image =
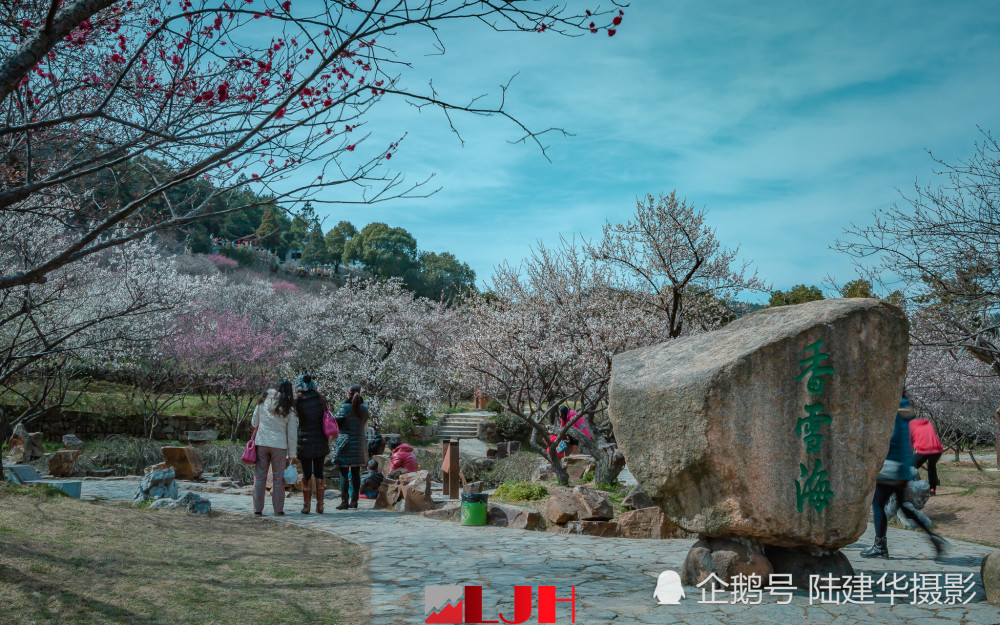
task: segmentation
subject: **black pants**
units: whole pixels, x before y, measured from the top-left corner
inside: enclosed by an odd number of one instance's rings
[[[885,506],[894,492],[899,503],[899,509],[926,532],[932,534],[930,530],[914,512],[902,504],[905,500],[905,494],[906,482],[894,485],[877,483],[873,499],[873,517],[875,528],[875,537],[880,538],[886,538],[888,519],[885,512]]]
[[[350,470],[350,482],[353,494],[351,498],[352,501],[357,501],[360,490],[360,480],[361,474],[360,467],[339,467],[339,471],[341,478],[341,498],[344,502],[348,500],[348,473]]]
[[[915,454],[914,459],[914,466],[919,469],[926,460],[930,489],[935,490],[940,483],[937,474],[936,465],[943,453],[936,453],[934,454]]]
[[[303,457],[299,459],[303,470],[303,479],[308,480],[314,476],[318,479],[324,479],[324,474],[323,467],[325,459],[325,457],[315,457],[311,458]]]

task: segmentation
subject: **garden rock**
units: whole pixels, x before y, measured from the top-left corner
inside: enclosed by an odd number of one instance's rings
[[[645,493],[640,486],[636,485],[628,493],[622,503],[623,507],[633,510],[640,510],[655,506],[655,503]]]
[[[422,516],[433,519],[440,520],[455,521],[459,520],[461,512],[461,504],[458,502],[447,502],[442,505],[434,509],[423,512]]]
[[[427,470],[404,474],[400,478],[400,487],[404,504],[405,512],[425,512],[435,507],[431,494],[431,483]]]
[[[402,495],[399,483],[386,480],[382,482],[381,486],[373,507],[377,509],[394,509],[395,505],[401,500]]]
[[[987,601],[994,606],[1000,606],[1000,550],[993,552],[985,557],[982,561],[981,566],[981,577],[985,592]]]
[[[702,538],[689,550],[682,567],[682,583],[687,586],[695,586],[713,574],[725,583],[730,584],[733,577],[741,574],[748,576],[755,574],[766,581],[773,572],[773,567],[758,546],[746,541],[739,541],[716,538]],[[713,580],[711,586],[719,586]]]
[[[606,521],[573,521],[567,524],[567,529],[570,533],[602,537],[614,537],[618,536],[619,527],[617,523]]]
[[[560,487],[554,487],[549,489],[550,496],[546,503],[545,510],[545,518],[549,522],[561,525],[578,518],[578,503],[572,489]]]
[[[487,524],[500,527],[508,527],[516,529],[531,530],[542,529],[543,525],[541,515],[536,511],[515,506],[502,504],[488,503],[487,512]]]
[[[177,479],[188,480],[194,480],[201,476],[203,469],[202,461],[193,447],[189,446],[184,447],[164,446],[161,449],[165,463],[169,466],[174,468]]]
[[[573,490],[579,503],[579,511],[577,517],[580,520],[586,520],[603,521],[610,520],[613,516],[613,506],[605,493],[583,486],[577,486]]]
[[[618,520],[619,535],[626,538],[641,539],[657,539],[676,538],[682,535],[683,531],[670,521],[659,508],[654,506],[622,513]]]
[[[555,472],[551,465],[547,462],[540,465],[534,469],[529,479],[534,482],[540,482],[553,479],[556,477]]]
[[[9,455],[5,464],[26,464],[43,457],[44,452],[42,443],[43,437],[41,432],[29,433],[23,424],[19,423],[14,426],[12,435],[8,441]]]
[[[179,491],[175,476],[175,471],[171,466],[165,469],[155,470],[144,476],[140,482],[133,503],[135,505],[151,500],[166,499],[178,499]]]
[[[829,575],[835,580],[853,576],[854,570],[847,557],[843,552],[836,550],[825,552],[821,551],[814,553],[808,550],[783,549],[776,547],[767,547],[765,553],[773,568],[774,575],[791,575],[793,585],[801,589],[809,588],[810,575],[819,575],[821,579],[827,579]]]
[[[77,460],[81,452],[80,450],[73,450],[66,449],[57,451],[49,458],[48,469],[49,473],[54,477],[64,478],[72,476],[75,469]]]
[[[901,310],[876,299],[832,299],[765,309],[738,319],[718,330],[615,355],[610,390],[609,414],[617,440],[639,485],[683,529],[708,537],[744,538],[762,545],[833,549],[855,542],[866,529],[870,496],[890,437],[903,386],[908,348],[908,321]],[[744,549],[726,552],[724,567],[709,549],[707,559],[693,553],[686,570],[759,572],[771,566],[757,566]],[[805,406],[818,404],[830,421],[803,423]],[[832,367],[832,373],[814,367]],[[810,443],[804,438],[816,431]]]
[[[549,489],[550,497],[546,503],[545,512],[545,517],[547,521],[560,525],[575,520],[605,521],[611,519],[613,515],[613,507],[605,494],[586,487],[578,486],[574,488],[554,487]]]
[[[192,492],[186,492],[182,497],[169,499],[160,499],[151,504],[149,508],[164,509],[183,509],[192,514],[198,514],[203,515],[211,513],[211,503],[209,499],[200,496]]]
[[[62,437],[63,448],[71,450],[84,450],[84,445],[83,441],[73,434],[67,434]]]

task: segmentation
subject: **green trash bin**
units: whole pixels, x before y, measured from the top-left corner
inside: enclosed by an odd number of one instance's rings
[[[461,496],[461,525],[466,526],[482,526],[486,525],[487,519],[487,512],[488,494],[480,493],[463,493]]]

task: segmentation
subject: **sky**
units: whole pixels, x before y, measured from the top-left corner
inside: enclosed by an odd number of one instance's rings
[[[637,198],[673,191],[706,209],[722,244],[739,250],[776,289],[801,283],[821,285],[828,275],[842,283],[856,277],[850,259],[830,247],[850,223],[869,224],[873,209],[894,203],[916,183],[934,183],[932,155],[950,161],[971,156],[981,128],[1000,133],[1000,2],[714,2],[637,0],[628,8],[616,36],[559,37],[548,34],[495,33],[472,23],[441,31],[447,54],[432,56],[432,41],[424,36],[397,38],[392,47],[414,66],[404,77],[405,86],[421,89],[431,80],[441,94],[459,102],[482,94],[495,103],[500,85],[517,73],[506,97],[506,109],[532,129],[562,127],[573,136],[545,135],[550,162],[532,144],[510,144],[521,134],[505,119],[454,116],[465,145],[450,130],[441,112],[419,111],[403,102],[388,102],[369,117],[375,138],[406,135],[391,163],[412,182],[434,174],[427,188],[441,188],[434,196],[363,206],[320,208],[326,229],[345,218],[359,227],[376,220],[411,231],[423,251],[452,252],[476,271],[480,284],[487,283],[495,265],[524,258],[536,242],[555,243],[562,236],[599,237],[603,223],[625,221],[634,212]]]

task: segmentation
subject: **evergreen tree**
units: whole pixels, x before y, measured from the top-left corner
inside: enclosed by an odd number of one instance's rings
[[[306,244],[302,255],[301,264],[304,266],[313,266],[329,264],[331,260],[320,225],[318,223],[313,226],[308,235]]]
[[[801,284],[793,287],[787,291],[776,290],[771,292],[769,303],[770,307],[799,304],[811,301],[820,300],[824,299],[822,292],[818,287]]]
[[[281,233],[277,218],[271,208],[267,208],[264,212],[259,226],[256,231],[256,235],[259,245],[265,249],[276,252],[281,243]]]
[[[327,249],[336,272],[339,273],[339,266],[343,260],[346,243],[359,233],[350,221],[340,221],[331,231],[326,234],[326,241]]]

